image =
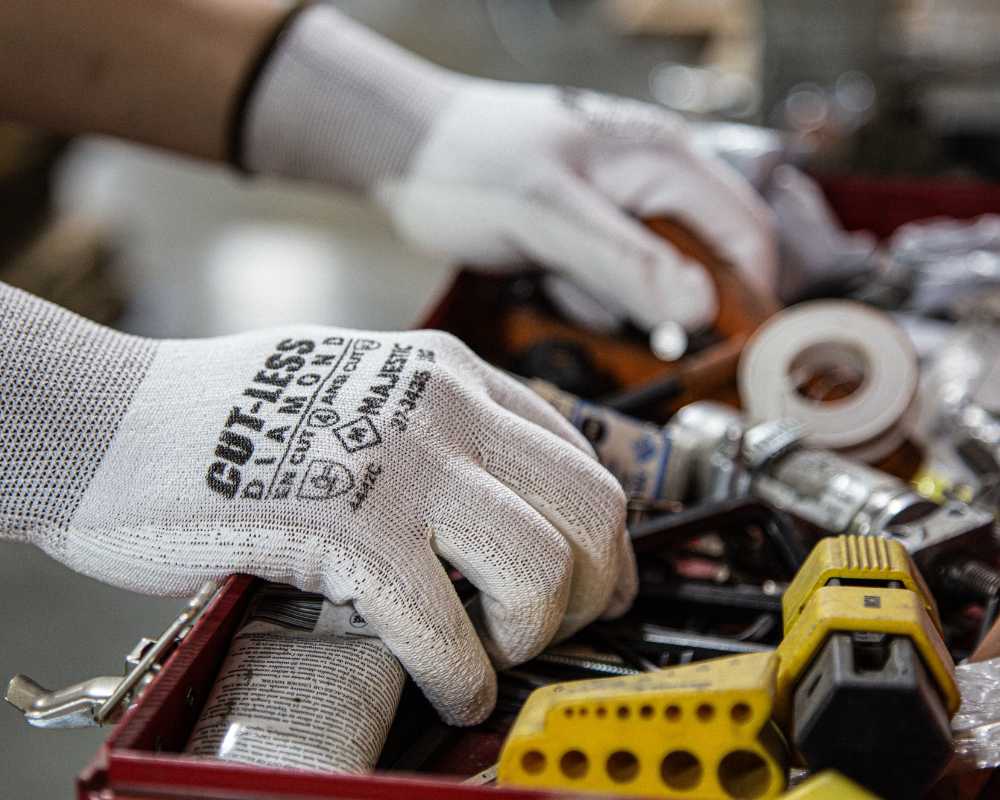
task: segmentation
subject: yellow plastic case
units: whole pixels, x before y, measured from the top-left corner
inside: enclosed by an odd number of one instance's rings
[[[778,663],[775,653],[760,653],[713,660],[636,676],[565,683],[539,689],[530,696],[511,729],[498,764],[498,784],[623,795],[716,800],[771,798],[779,796],[786,786],[787,750],[783,740],[770,720]]]
[[[780,659],[776,700],[776,716],[780,723],[787,724],[791,701],[796,683],[826,639],[832,632],[878,632],[910,637],[940,690],[949,714],[956,713],[960,702],[951,656],[919,597],[909,590],[866,587],[822,587],[814,593],[792,629],[788,631],[778,648]]]
[[[900,543],[880,537],[846,535],[820,540],[785,592],[782,600],[785,635],[778,649],[780,660],[776,701],[776,718],[786,726],[795,685],[829,635],[835,632],[875,632],[906,636],[912,639],[926,667],[935,679],[950,714],[957,712],[960,699],[954,675],[954,664],[942,638],[938,613],[933,598],[920,573]],[[890,588],[884,585],[896,581],[903,588]],[[835,578],[841,585],[827,586]]]
[[[898,542],[877,536],[844,535],[820,540],[785,591],[782,600],[784,630],[786,634],[791,630],[813,592],[835,578],[845,581],[900,582],[903,587],[919,595],[934,625],[940,630],[940,622],[936,605],[931,592],[903,546]]]

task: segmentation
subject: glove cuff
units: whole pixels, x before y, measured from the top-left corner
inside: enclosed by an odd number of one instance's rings
[[[438,114],[454,92],[457,76],[409,53],[327,6],[307,5],[291,15],[271,39],[271,47],[248,78],[242,117],[234,123],[233,161],[248,172],[320,181],[363,192],[380,180],[401,175]]]
[[[54,554],[60,550],[65,532],[127,411],[134,392],[143,379],[157,349],[156,342],[112,331],[0,282],[0,384],[3,388],[0,405],[0,539],[27,540]]]

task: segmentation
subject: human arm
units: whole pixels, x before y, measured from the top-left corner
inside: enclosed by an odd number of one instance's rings
[[[91,0],[67,3],[59,0],[8,0],[0,5],[0,118],[20,121],[65,134],[103,133],[211,160],[224,160],[233,102],[251,64],[287,11],[279,0],[147,0],[123,3],[118,0]]]

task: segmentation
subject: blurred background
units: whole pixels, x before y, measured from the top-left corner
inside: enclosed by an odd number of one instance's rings
[[[992,0],[362,0],[335,4],[394,40],[448,67],[487,77],[581,86],[647,100],[697,119],[752,123],[784,131],[800,165],[823,174],[1000,179],[1000,5]],[[46,297],[87,316],[137,334],[164,337],[219,335],[293,320],[371,328],[418,325],[447,287],[454,266],[415,254],[398,242],[380,215],[357,197],[245,179],[224,170],[103,139],[66,140],[0,123],[0,279]],[[141,635],[155,635],[179,610],[179,602],[138,597],[74,575],[27,546],[6,544],[0,564],[0,604],[6,611],[0,654],[0,679],[23,671],[50,687],[120,670],[122,657]],[[6,798],[70,798],[73,777],[99,748],[102,731],[31,731],[11,708],[0,712],[0,778]]]

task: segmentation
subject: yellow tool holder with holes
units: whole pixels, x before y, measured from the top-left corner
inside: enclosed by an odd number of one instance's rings
[[[877,796],[869,792],[836,771],[831,770],[822,772],[810,778],[800,785],[782,796],[781,800],[880,800]]]
[[[787,756],[785,744],[770,718],[778,668],[778,657],[771,651],[714,660],[641,675],[557,684],[534,691],[520,712],[505,743],[498,766],[498,784],[623,795],[720,800],[771,798],[779,796],[786,784]]]

